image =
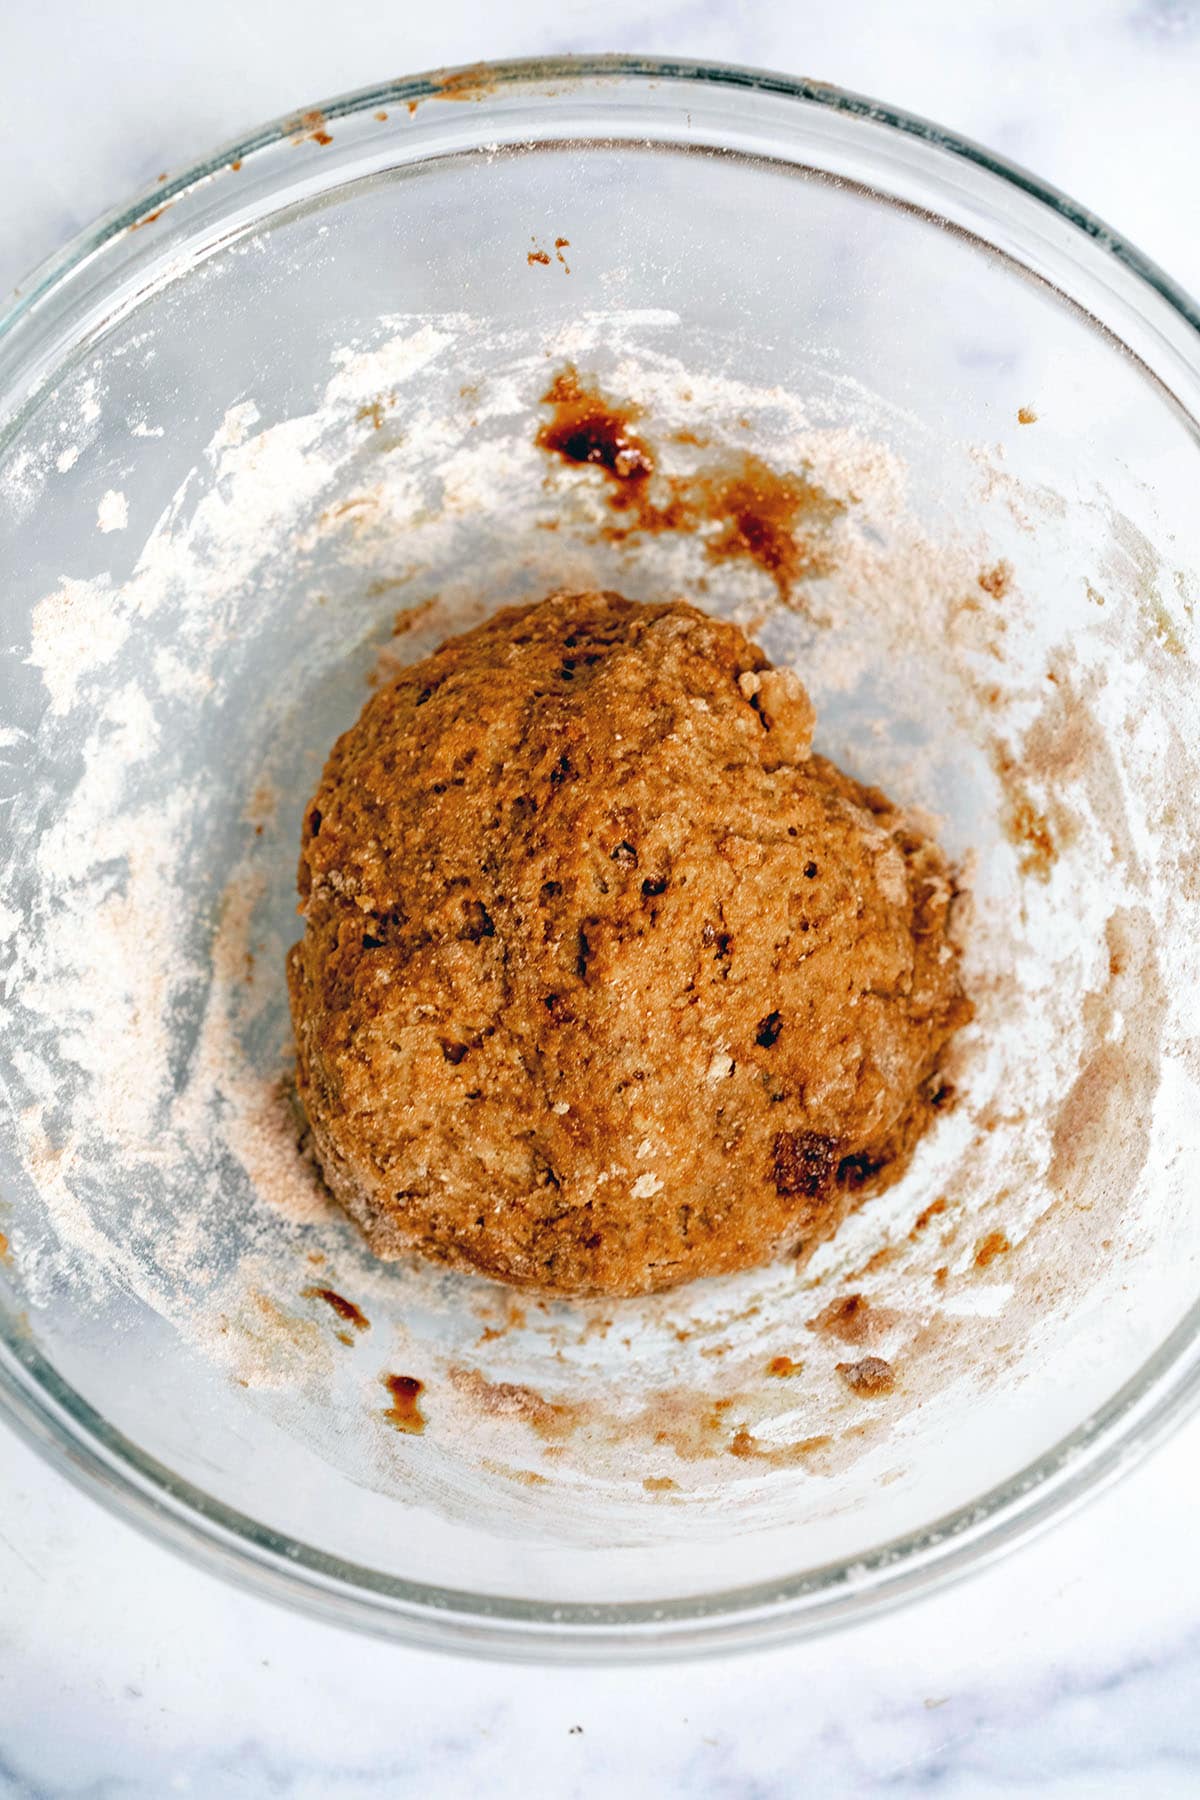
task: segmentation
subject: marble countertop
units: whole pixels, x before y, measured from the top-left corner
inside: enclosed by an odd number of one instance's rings
[[[515,1668],[434,1657],[356,1638],[236,1593],[114,1521],[7,1434],[0,1434],[0,1799],[285,1796],[289,1800],[525,1794],[777,1800],[802,1794],[985,1797],[1195,1796],[1200,1790],[1200,1565],[1194,1549],[1200,1418],[1112,1488],[1035,1543],[946,1593],[835,1637],[759,1655],[644,1671]],[[989,0],[849,1],[671,0],[657,8],[613,0],[601,11],[581,0],[444,0],[436,9],[382,8],[368,0],[141,5],[138,0],[48,0],[8,17],[0,75],[0,289],[126,193],[263,118],[403,70],[537,52],[628,49],[778,66],[893,99],[1025,162],[1097,211],[1192,289],[1200,291],[1200,239],[1192,196],[1199,132],[1200,0]]]

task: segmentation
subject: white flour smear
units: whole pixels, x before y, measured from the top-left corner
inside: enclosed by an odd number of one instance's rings
[[[270,1429],[358,1493],[405,1494],[449,1522],[487,1509],[492,1531],[560,1544],[721,1536],[735,1495],[740,1529],[784,1527],[801,1509],[811,1529],[903,1476],[920,1517],[927,1444],[954,1444],[975,1485],[1012,1466],[1013,1409],[1036,1392],[1037,1443],[1080,1416],[1090,1324],[1136,1333],[1121,1294],[1185,1214],[1200,1135],[1195,1039],[1185,1011],[1200,976],[1194,905],[1196,755],[1182,652],[1197,653],[1191,614],[1164,601],[1118,519],[1021,488],[989,459],[949,449],[971,532],[931,542],[868,398],[829,373],[803,398],[708,375],[674,361],[670,314],[587,318],[551,345],[489,334],[472,318],[398,319],[336,358],[316,410],[268,422],[247,397],[216,421],[203,463],[178,487],[124,572],[65,577],[36,606],[27,657],[45,685],[41,723],[9,753],[24,771],[0,884],[9,1056],[5,1073],[27,1202],[6,1225],[31,1327],[65,1299],[104,1332],[138,1300],[237,1403],[246,1441]],[[950,1070],[957,1097],[897,1187],[867,1204],[800,1274],[786,1265],[640,1302],[551,1305],[417,1266],[377,1266],[321,1189],[291,1099],[283,953],[296,932],[294,872],[301,814],[328,748],[378,679],[501,603],[586,584],[654,600],[682,594],[755,630],[771,656],[798,667],[818,707],[818,747],[901,802],[928,807],[972,877],[965,978],[977,1009]],[[810,477],[845,505],[826,545],[834,568],[786,606],[755,566],[712,563],[696,536],[603,541],[604,476],[552,462],[533,443],[549,373],[569,359],[642,408],[641,428],[670,473],[743,449]],[[402,1439],[381,1417],[389,1371],[422,1381],[425,1434]],[[885,1400],[856,1396],[835,1366],[869,1355],[888,1359],[897,1385]],[[106,491],[96,516],[105,555],[141,530],[123,492]],[[319,1286],[355,1303],[371,1327],[349,1327]],[[72,465],[58,439],[46,452],[47,481]],[[102,405],[102,368],[83,398]],[[1079,553],[1083,514],[1097,553]]]

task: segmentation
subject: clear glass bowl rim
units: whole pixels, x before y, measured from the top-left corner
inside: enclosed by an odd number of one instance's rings
[[[82,1490],[146,1534],[243,1588],[336,1623],[422,1647],[530,1661],[622,1662],[758,1648],[842,1626],[931,1591],[987,1563],[1061,1517],[1115,1479],[1200,1403],[1200,1299],[1141,1369],[1097,1412],[1019,1474],[915,1534],[880,1545],[869,1554],[773,1582],[681,1601],[555,1605],[443,1588],[390,1578],[274,1532],[181,1479],[116,1430],[43,1358],[19,1320],[0,1314],[0,1417]],[[476,82],[489,92],[526,86],[565,90],[605,78],[759,91],[883,126],[1011,185],[1086,236],[1168,306],[1193,333],[1200,332],[1200,307],[1163,270],[1085,208],[1016,164],[919,116],[832,85],[758,69],[682,59],[584,55],[484,63],[405,77],[291,112],[113,210],[33,270],[0,317],[0,346],[103,247],[176,196],[234,160],[245,160],[294,134],[305,111],[319,111],[326,121],[440,96],[447,81]],[[1190,358],[1200,371],[1200,339]]]

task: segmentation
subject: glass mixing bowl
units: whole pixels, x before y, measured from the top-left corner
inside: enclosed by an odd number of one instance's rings
[[[141,197],[36,272],[0,324],[0,512],[5,808],[0,918],[6,986],[0,1191],[0,1400],[6,1418],[97,1498],[233,1581],[353,1625],[425,1644],[517,1656],[634,1657],[761,1643],[859,1617],[992,1557],[1111,1478],[1191,1403],[1197,1388],[1198,960],[1194,791],[1200,747],[1198,364],[1195,309],[1167,278],[1084,211],[1015,168],[902,112],[819,85],[752,71],[618,58],[501,65],[395,82],[274,124]],[[977,1017],[962,1039],[950,1106],[901,1183],[863,1208],[818,1258],[639,1302],[553,1306],[418,1266],[377,1267],[315,1182],[288,1098],[283,952],[294,933],[298,826],[326,750],[380,674],[501,601],[587,582],[650,598],[680,591],[751,626],[813,689],[821,747],[904,802],[932,808],[975,893],[966,964]],[[552,376],[569,364],[637,415],[665,475],[757,464],[802,480],[791,586],[704,534],[614,535],[604,472],[550,460],[534,441]],[[891,1394],[854,1393],[836,1367],[873,1353],[896,1372]]]

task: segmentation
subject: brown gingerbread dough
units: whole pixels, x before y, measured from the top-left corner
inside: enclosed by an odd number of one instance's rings
[[[916,823],[810,750],[814,711],[796,675],[773,668],[739,630],[682,604],[643,605],[594,591],[503,611],[399,675],[336,743],[304,822],[299,881],[307,930],[287,959],[301,1094],[328,1184],[383,1258],[414,1251],[506,1281],[564,1294],[635,1294],[812,1250],[870,1190],[900,1174],[939,1097],[939,1062],[952,1031],[969,1016],[948,924],[956,890],[945,856]]]

